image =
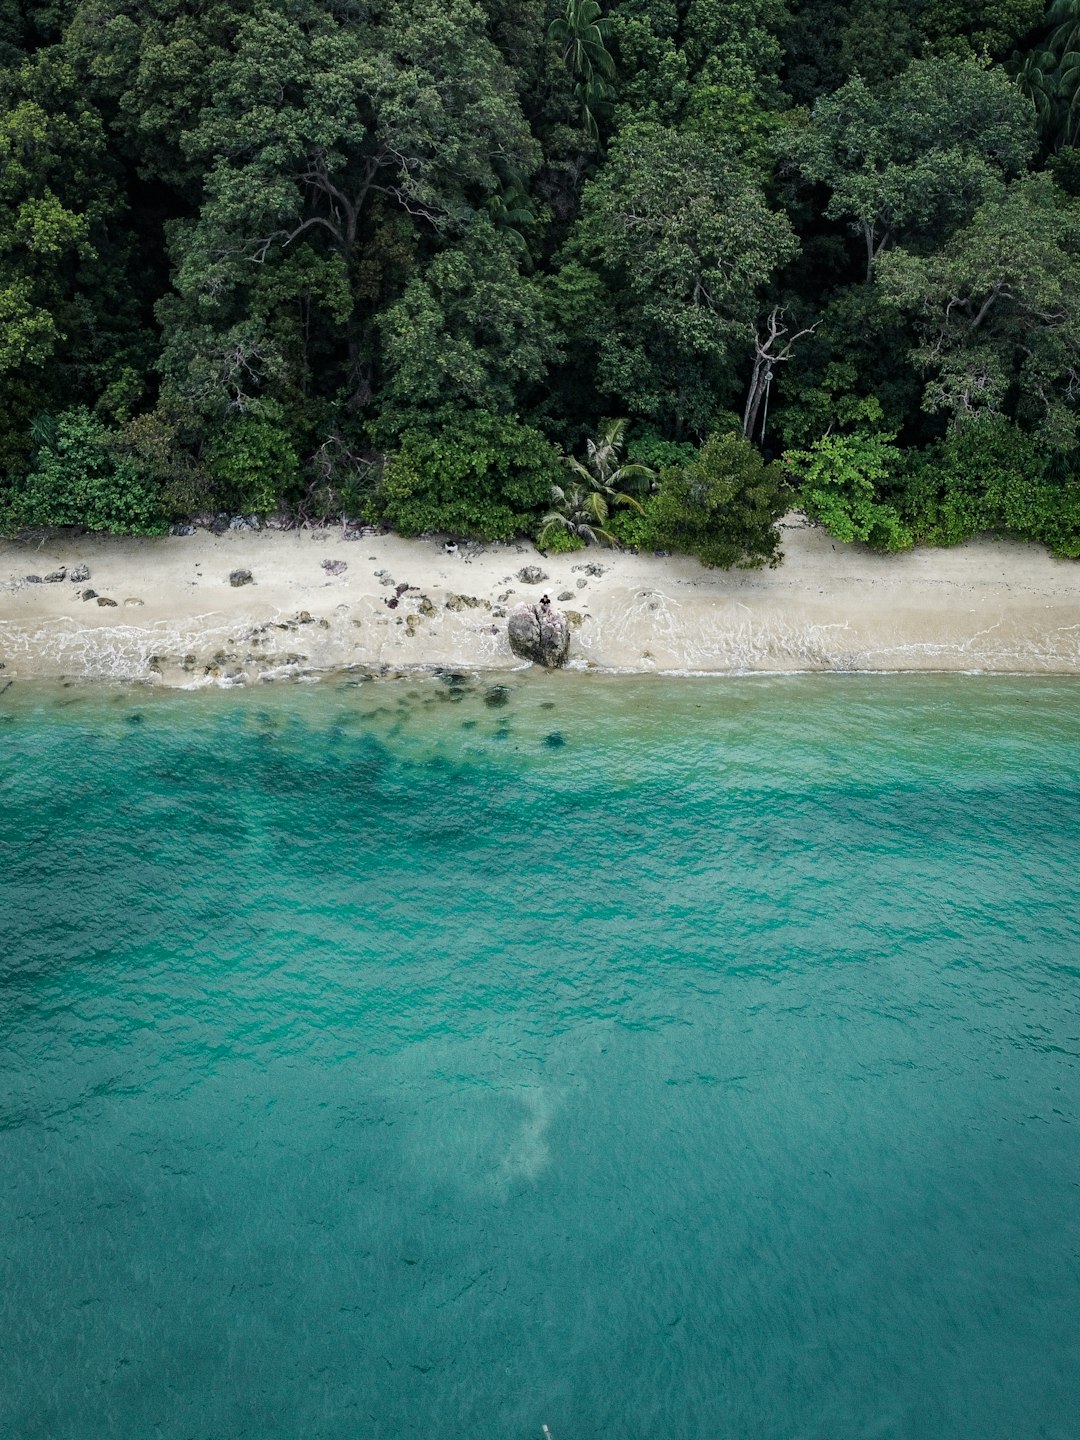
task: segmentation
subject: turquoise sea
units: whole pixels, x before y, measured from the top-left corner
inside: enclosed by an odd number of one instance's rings
[[[1080,684],[1064,680],[861,676],[680,680],[569,674],[306,685],[192,693],[12,685],[0,698],[0,1429],[3,1440],[543,1440],[722,1440],[1076,1440],[1080,1424]]]

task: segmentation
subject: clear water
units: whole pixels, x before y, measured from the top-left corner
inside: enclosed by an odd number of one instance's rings
[[[1064,681],[847,677],[667,682],[568,675],[513,679],[505,705],[485,704],[487,684],[428,681],[192,694],[10,688],[0,705],[0,1434],[18,1440],[339,1440],[438,1437],[654,1440],[997,1440],[1080,1435],[1080,686]]]

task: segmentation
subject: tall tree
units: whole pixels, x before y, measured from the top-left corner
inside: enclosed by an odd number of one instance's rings
[[[862,243],[867,281],[872,277],[875,261],[892,243],[934,243],[966,221],[997,180],[1019,174],[1037,148],[1031,106],[1001,70],[987,69],[977,63],[946,59],[915,62],[896,80],[872,89],[858,76],[815,105],[807,128],[793,133],[788,154],[806,178],[829,187],[826,217],[847,221]]]
[[[1028,427],[1038,427],[1044,440],[1062,450],[1076,444],[1080,383],[1080,203],[1067,199],[1047,177],[1032,175],[1000,189],[940,251],[924,257],[897,250],[882,262],[880,284],[889,301],[913,315],[921,341],[912,358],[928,377],[923,399],[926,410],[947,414],[956,423],[996,414],[1012,415]]]
[[[605,167],[584,191],[582,218],[568,252],[600,276],[611,301],[589,317],[588,336],[596,351],[600,390],[625,399],[636,413],[662,420],[677,432],[703,433],[737,385],[737,371],[750,352],[759,293],[779,265],[793,256],[798,245],[786,217],[770,210],[762,190],[733,157],[699,136],[648,122],[629,125],[614,141]]]

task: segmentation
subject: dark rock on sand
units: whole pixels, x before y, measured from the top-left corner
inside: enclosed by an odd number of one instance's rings
[[[116,608],[118,603],[114,600],[100,595],[96,597],[97,603],[99,607],[107,607]]]
[[[44,576],[43,583],[59,583],[65,580],[67,575],[66,567],[61,566],[59,569]]]
[[[68,581],[78,584],[87,582],[91,577],[91,573],[89,567],[84,564],[75,567],[67,571],[67,577]]]
[[[511,612],[508,623],[508,637],[513,654],[549,668],[557,668],[565,663],[569,647],[569,628],[565,615],[549,605],[535,604],[520,604]]]
[[[548,579],[547,575],[539,566],[531,565],[527,565],[517,572],[517,578],[521,583],[530,584],[539,584]]]
[[[228,579],[231,586],[235,588],[253,583],[253,576],[251,571],[247,569],[236,569],[230,572]]]
[[[348,567],[345,561],[338,559],[325,559],[321,561],[321,568],[329,575],[336,576],[344,573]]]

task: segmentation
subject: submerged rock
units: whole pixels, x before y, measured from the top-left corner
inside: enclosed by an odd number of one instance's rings
[[[566,617],[552,606],[540,604],[520,604],[511,612],[508,623],[508,637],[513,654],[549,668],[556,668],[565,664],[569,648],[569,627]]]

